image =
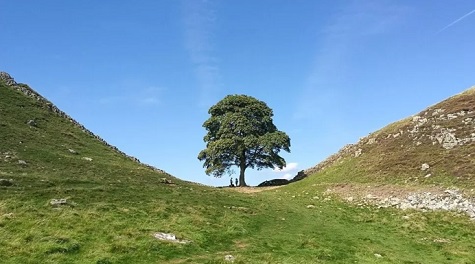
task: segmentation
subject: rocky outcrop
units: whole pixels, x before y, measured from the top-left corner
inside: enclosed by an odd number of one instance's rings
[[[414,193],[402,198],[392,196],[382,199],[378,199],[374,196],[366,197],[366,200],[377,199],[376,203],[378,206],[383,208],[388,207],[393,207],[405,210],[407,209],[426,210],[440,210],[461,212],[466,214],[473,220],[475,220],[475,200],[472,198],[465,198],[459,190],[455,189],[446,189],[443,194],[437,194],[429,192]]]
[[[14,80],[8,73],[4,72],[0,72],[0,80],[2,80],[8,85],[13,86],[18,84],[14,81]]]
[[[128,155],[121,151],[116,147],[111,145],[104,140],[100,137],[96,135],[64,112],[59,109],[55,105],[35,91],[26,84],[17,83],[8,73],[4,72],[0,72],[0,80],[6,83],[10,87],[41,103],[42,106],[46,109],[71,122],[75,126],[82,130],[83,132],[96,139],[116,152],[140,164],[156,171],[165,174],[169,174],[164,171],[147,164],[142,163],[136,158]]]

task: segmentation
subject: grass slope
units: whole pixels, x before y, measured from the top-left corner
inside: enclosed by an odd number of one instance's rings
[[[391,124],[363,138],[356,144],[347,146],[328,159],[307,171],[308,174],[320,173],[318,177],[322,177],[327,181],[339,182],[344,181],[372,182],[405,184],[454,186],[467,189],[475,188],[475,122],[475,87],[434,105],[414,116]],[[424,162],[431,167],[427,170],[420,170]]]
[[[343,202],[336,197],[324,195],[325,186],[312,177],[291,185],[265,192],[248,194],[191,184],[137,163],[115,151],[67,120],[50,111],[44,104],[22,94],[0,81],[0,178],[12,180],[14,186],[0,186],[0,258],[2,263],[225,263],[224,256],[230,254],[236,257],[235,263],[475,263],[475,225],[464,216],[453,213],[402,211],[369,207],[357,207]],[[155,240],[152,235],[159,231],[175,233],[178,237],[193,241],[188,244],[177,244]],[[57,208],[50,206],[49,201],[66,197],[68,204]],[[31,127],[25,122],[36,119],[37,127]],[[174,184],[164,184],[162,177],[171,180]]]

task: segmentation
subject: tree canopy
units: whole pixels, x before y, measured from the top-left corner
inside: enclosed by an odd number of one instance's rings
[[[231,166],[236,166],[240,169],[239,182],[239,186],[247,186],[245,180],[245,170],[248,168],[258,169],[279,167],[281,170],[286,164],[285,160],[278,154],[282,149],[290,153],[290,139],[285,132],[279,131],[273,123],[273,111],[265,103],[247,95],[228,95],[223,99],[209,109],[210,118],[204,122],[203,127],[208,131],[203,140],[206,142],[206,148],[199,153],[198,158],[200,161],[204,161],[203,167],[206,168],[206,174],[221,178],[226,172],[230,172]]]

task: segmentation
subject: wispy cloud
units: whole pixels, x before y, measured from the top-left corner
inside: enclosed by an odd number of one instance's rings
[[[220,87],[220,72],[217,58],[213,54],[213,30],[215,26],[216,14],[213,8],[213,1],[201,0],[184,0],[183,5],[183,11],[185,30],[185,46],[189,54],[200,88],[200,106],[207,106],[214,101],[216,94]]]
[[[296,174],[297,173],[298,163],[294,162],[289,162],[291,163],[287,163],[287,165],[283,168],[282,169],[276,168],[273,169],[273,172],[280,175],[279,178],[285,179],[289,179],[293,178]]]
[[[337,13],[320,34],[322,39],[316,44],[317,51],[314,58],[314,67],[309,73],[304,85],[299,104],[294,115],[294,119],[320,119],[322,115],[327,115],[329,109],[335,109],[335,105],[340,98],[345,97],[334,88],[343,83],[348,72],[348,67],[352,53],[354,47],[364,45],[366,40],[370,37],[383,34],[389,31],[401,22],[404,16],[408,12],[406,8],[398,5],[392,4],[387,1],[372,0],[374,1],[362,1],[342,2],[346,5]]]
[[[461,21],[474,13],[475,13],[475,9],[471,11],[457,19],[444,27],[437,32],[436,34],[438,34],[449,28],[453,26]]]
[[[287,173],[285,174],[280,178],[290,180],[292,178],[294,178],[292,177],[296,175],[289,173]]]

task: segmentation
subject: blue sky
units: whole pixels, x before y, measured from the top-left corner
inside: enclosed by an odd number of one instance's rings
[[[267,179],[286,177],[316,164],[342,147],[388,124],[416,113],[433,104],[475,85],[475,2],[466,0],[358,0],[287,1],[277,0],[222,0],[66,1],[0,0],[0,71],[7,71],[19,82],[26,83],[91,130],[125,152],[181,178],[210,185],[226,185],[230,178],[217,179],[206,175],[196,155],[204,148],[202,123],[209,117],[207,110],[227,94],[247,94],[266,102],[274,111],[274,123],[291,137],[291,153],[282,153],[290,167],[280,173],[272,170],[247,171],[247,183],[255,185]]]

